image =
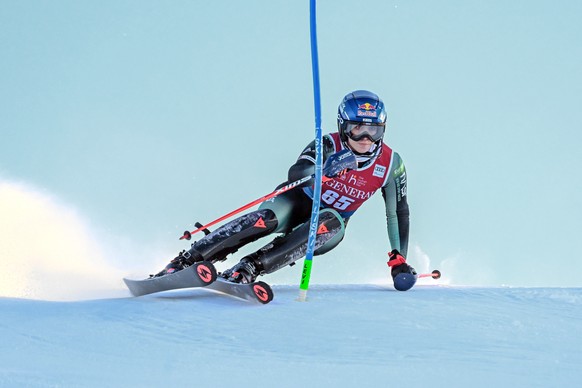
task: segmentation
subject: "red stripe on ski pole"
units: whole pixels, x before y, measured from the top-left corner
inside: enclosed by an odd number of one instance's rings
[[[304,177],[281,188],[276,190],[269,194],[255,200],[215,220],[196,229],[191,232],[185,232],[180,238],[180,240],[186,239],[190,239],[191,235],[197,233],[231,217],[232,216],[252,207],[277,196],[298,186],[313,178],[316,174],[311,174],[313,175]],[[334,179],[323,176],[322,182],[325,182]]]
[[[416,277],[421,278],[430,277],[434,279],[438,279],[442,276],[441,275],[440,271],[436,270],[434,270],[430,273],[420,274]]]

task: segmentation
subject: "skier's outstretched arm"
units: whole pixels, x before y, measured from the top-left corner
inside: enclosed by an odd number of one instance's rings
[[[407,179],[406,170],[403,162],[399,155],[395,151],[393,159],[392,167],[389,173],[390,178],[384,187],[382,187],[382,193],[385,202],[387,225],[388,235],[392,249],[398,250],[402,255],[406,257],[408,249],[409,237],[409,207],[407,201]]]

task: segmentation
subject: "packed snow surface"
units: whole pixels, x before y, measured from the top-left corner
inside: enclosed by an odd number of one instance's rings
[[[582,288],[486,288],[433,285],[418,285],[408,292],[398,292],[388,285],[315,285],[309,289],[308,302],[297,302],[298,286],[274,286],[275,300],[268,305],[257,305],[203,289],[178,290],[137,298],[121,295],[106,298],[63,302],[0,297],[0,341],[0,387],[127,387],[131,386],[190,387],[196,386],[333,387],[379,386],[436,387],[533,387],[576,386],[582,375],[582,337],[579,332],[582,324]]]

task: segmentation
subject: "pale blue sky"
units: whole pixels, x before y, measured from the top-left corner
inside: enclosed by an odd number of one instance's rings
[[[155,245],[173,253],[185,247],[175,238],[197,221],[207,222],[267,193],[285,179],[287,169],[314,134],[309,32],[309,1],[229,1],[5,1],[0,2],[0,180],[28,182],[83,212],[98,235],[123,239],[142,250]],[[432,267],[448,269],[457,284],[560,285],[579,286],[582,268],[578,235],[582,228],[581,143],[582,57],[582,4],[577,1],[374,1],[318,1],[318,27],[324,132],[334,131],[337,106],[344,94],[355,89],[371,89],[383,98],[389,110],[387,143],[400,153],[408,169],[412,244],[430,257]],[[351,259],[365,272],[384,271],[388,243],[380,194],[354,216],[342,245],[317,262],[313,276],[326,281],[325,272],[344,282],[354,270]],[[118,259],[132,263],[131,250]],[[420,260],[420,254],[412,252],[410,260]]]

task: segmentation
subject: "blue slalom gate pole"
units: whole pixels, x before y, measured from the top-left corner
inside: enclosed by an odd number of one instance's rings
[[[307,248],[301,279],[299,297],[298,301],[306,301],[308,287],[309,287],[318,222],[320,205],[322,177],[322,140],[320,88],[317,41],[316,22],[316,0],[310,0],[310,33],[312,66],[314,101],[315,123],[315,141],[316,151],[315,178],[312,210]]]

